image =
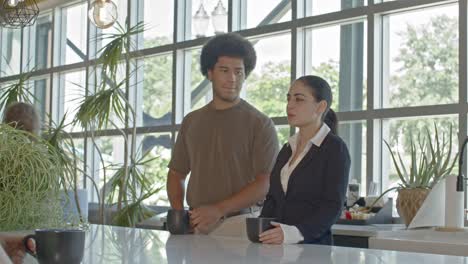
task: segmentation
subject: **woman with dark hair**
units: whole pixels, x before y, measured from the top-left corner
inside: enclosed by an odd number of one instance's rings
[[[337,118],[335,112],[330,108],[332,101],[332,94],[329,84],[323,79],[317,76],[304,76],[293,82],[287,95],[287,107],[288,123],[292,126],[299,128],[299,132],[289,138],[289,142],[285,144],[279,153],[270,177],[270,187],[260,217],[274,217],[277,221],[271,223],[276,227],[260,234],[260,242],[271,244],[293,243],[332,244],[331,227],[339,217],[344,203],[350,168],[350,156],[346,145],[341,138],[337,136]]]

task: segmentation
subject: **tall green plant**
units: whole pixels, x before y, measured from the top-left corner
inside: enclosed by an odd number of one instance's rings
[[[129,94],[131,76],[129,55],[132,49],[132,37],[144,31],[143,22],[131,27],[123,27],[118,23],[116,27],[117,33],[106,34],[99,40],[112,39],[109,43],[100,49],[101,54],[96,62],[101,69],[100,73],[101,77],[99,83],[95,71],[96,92],[85,97],[78,108],[75,122],[90,131],[91,139],[100,156],[104,173],[104,186],[101,191],[101,221],[104,216],[104,204],[117,204],[118,213],[113,222],[122,225],[129,225],[133,226],[139,221],[151,215],[149,210],[140,203],[161,189],[148,182],[146,175],[138,168],[146,163],[136,157],[136,113],[127,99]],[[95,131],[109,126],[115,128],[120,134],[124,140],[124,156],[123,165],[105,167],[102,155],[95,141]],[[126,68],[124,77],[117,81],[117,71],[120,63],[125,63]],[[106,172],[114,171],[113,176],[108,181]],[[118,122],[113,121],[112,115],[116,117]],[[123,129],[116,124],[123,123]]]
[[[31,99],[35,99],[34,95],[31,93],[29,85],[29,79],[31,75],[30,73],[22,73],[16,82],[6,86],[6,87],[0,89],[0,110],[5,108],[9,105],[16,102],[23,102],[33,104]]]

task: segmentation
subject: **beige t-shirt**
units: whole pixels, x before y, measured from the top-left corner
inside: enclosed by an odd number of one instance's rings
[[[209,104],[200,109],[190,113],[183,120],[172,154],[172,158],[168,166],[169,168],[185,175],[192,172],[188,183],[187,198],[188,206],[195,207],[214,203],[225,199],[240,191],[245,186],[256,178],[258,174],[271,172],[279,148],[276,132],[272,120],[242,99],[236,106],[223,110],[216,110]]]

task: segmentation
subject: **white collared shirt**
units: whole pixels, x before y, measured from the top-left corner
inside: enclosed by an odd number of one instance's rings
[[[323,124],[317,133],[309,141],[303,150],[292,164],[289,164],[296,153],[298,133],[290,137],[288,141],[292,151],[291,157],[281,170],[281,176],[280,174],[281,184],[284,192],[287,193],[289,179],[292,173],[297,166],[304,157],[309,151],[313,145],[320,147],[323,141],[330,131],[330,128],[324,122]],[[304,240],[303,236],[300,232],[297,227],[289,225],[281,224],[282,229],[284,234],[284,244],[292,244],[297,243]]]

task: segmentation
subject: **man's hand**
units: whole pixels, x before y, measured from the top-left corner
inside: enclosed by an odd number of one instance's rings
[[[203,206],[194,209],[190,211],[190,221],[196,233],[200,233],[207,234],[211,232],[217,225],[223,216],[221,209],[214,205],[209,205],[207,206]]]
[[[261,243],[268,244],[282,244],[284,240],[284,234],[282,229],[279,223],[270,223],[275,227],[264,232],[259,235],[259,239]]]
[[[23,240],[24,236],[20,235],[1,234],[0,237],[0,244],[11,259],[13,263],[22,263],[24,257],[26,252],[23,244]],[[34,253],[35,251],[35,245],[34,241],[30,239],[27,243],[28,243],[29,250],[30,248]]]

